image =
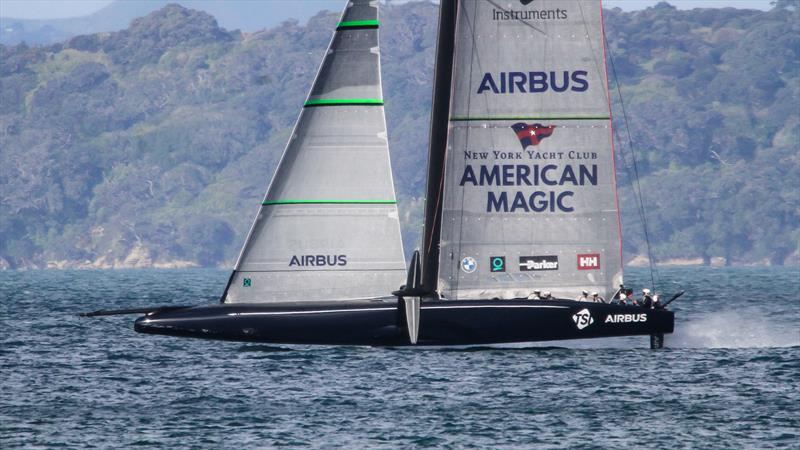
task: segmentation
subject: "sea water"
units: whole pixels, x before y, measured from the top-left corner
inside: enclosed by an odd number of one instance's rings
[[[449,447],[580,448],[796,448],[800,447],[800,274],[797,268],[660,268],[658,285],[667,293],[683,289],[688,293],[670,306],[676,313],[676,333],[666,337],[667,349],[649,350],[647,337],[456,349],[280,346],[220,342],[138,334],[131,329],[135,316],[79,318],[77,312],[108,308],[215,303],[229,274],[225,270],[46,271],[0,272],[0,360],[3,378],[0,390],[0,447],[203,448],[301,447],[344,448]],[[630,269],[626,274],[630,286],[650,284],[647,271]]]

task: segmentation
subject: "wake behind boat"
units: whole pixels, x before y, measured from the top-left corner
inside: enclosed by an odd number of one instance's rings
[[[380,74],[377,1],[355,0],[348,3],[219,305],[178,308],[153,308],[135,322],[137,332],[240,341],[307,344],[375,345],[470,345],[640,335],[650,335],[652,348],[663,347],[663,334],[673,332],[674,314],[664,308],[669,302],[644,307],[572,300],[579,292],[597,292],[597,299],[612,299],[622,292],[622,251],[601,7],[599,0],[515,1],[502,5],[489,0],[450,0],[441,2],[428,162],[428,178],[422,255],[416,251],[406,272],[389,157]],[[537,292],[551,291],[543,300]]]

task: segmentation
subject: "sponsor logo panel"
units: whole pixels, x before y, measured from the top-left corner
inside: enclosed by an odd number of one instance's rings
[[[490,259],[490,272],[506,272],[506,263],[505,256],[491,256]]]
[[[347,265],[347,255],[293,255],[289,263],[289,267],[324,267],[343,266]]]
[[[511,126],[517,136],[524,151],[529,146],[536,146],[544,139],[551,136],[556,126],[554,125],[546,126],[538,123],[532,124],[527,124],[519,122]]]
[[[577,270],[597,270],[601,268],[600,261],[600,253],[593,253],[589,254],[577,254]]]
[[[605,323],[629,323],[636,322],[643,323],[647,321],[647,313],[640,313],[638,314],[610,314],[605,318]]]
[[[480,81],[476,93],[480,94],[536,94],[550,91],[555,93],[574,92],[582,93],[589,89],[588,70],[565,70],[563,71],[515,71],[485,72]]]
[[[561,8],[537,8],[537,4],[532,0],[519,0],[520,6],[528,6],[528,8],[517,10],[512,8],[504,9],[499,6],[492,8],[492,20],[497,21],[517,21],[521,20],[528,21],[551,21],[564,20],[568,19],[568,10]]]
[[[594,321],[588,309],[584,309],[571,316],[579,331],[585,328],[594,323]]]
[[[459,186],[490,187],[486,192],[486,213],[516,213],[520,212],[535,213],[570,213],[574,211],[573,198],[578,189],[591,189],[599,185],[600,163],[598,165],[599,153],[590,151],[554,151],[537,149],[544,139],[551,137],[555,133],[556,125],[518,122],[509,127],[521,145],[522,150],[465,151],[464,156],[469,162],[465,165],[459,181]],[[551,159],[568,159],[580,161],[576,164],[557,164]],[[550,159],[545,163],[534,162],[544,153]],[[496,160],[504,160],[508,163],[501,163]],[[560,191],[555,190],[557,186],[562,187]],[[529,187],[534,187],[533,193]]]
[[[474,273],[477,269],[477,261],[473,257],[467,256],[462,259],[460,265],[462,270],[466,273]]]
[[[558,256],[552,255],[541,255],[539,256],[523,256],[519,258],[519,265],[520,271],[543,271],[558,270]]]

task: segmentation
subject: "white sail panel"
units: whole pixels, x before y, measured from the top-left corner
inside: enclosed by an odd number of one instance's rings
[[[388,143],[382,106],[341,105],[304,108],[266,197],[266,201],[304,200],[393,201],[395,197],[388,155]]]
[[[381,86],[378,44],[377,2],[355,0],[349,2],[337,29],[254,224],[249,234],[224,297],[225,303],[251,303],[338,300],[385,297],[400,286],[405,278],[405,264],[390,164]]]
[[[518,0],[461,0],[459,4],[456,30],[454,71],[451,112],[452,118],[509,117],[543,116],[548,117],[592,117],[607,118],[609,114],[602,34],[601,8],[599,0],[537,0],[524,5]]]
[[[405,272],[396,205],[324,204],[288,204],[263,207],[259,218],[228,290],[227,302],[249,302],[323,300],[341,300],[387,296],[402,284]]]
[[[351,1],[344,13],[318,73],[317,78],[309,96],[309,101],[324,99],[382,99],[380,76],[380,57],[378,37],[377,2],[363,1]]]
[[[600,2],[591,0],[521,1],[463,0],[458,3],[450,121],[443,182],[438,291],[446,299],[525,298],[537,289],[570,299],[586,289],[608,297],[622,280],[622,265],[610,118],[604,61]]]

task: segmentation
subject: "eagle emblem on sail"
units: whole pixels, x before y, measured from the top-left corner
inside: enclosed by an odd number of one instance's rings
[[[521,122],[512,125],[511,127],[515,132],[522,146],[523,150],[529,146],[537,146],[543,139],[552,135],[555,127],[555,125],[546,126],[538,123],[532,124],[526,124]]]

